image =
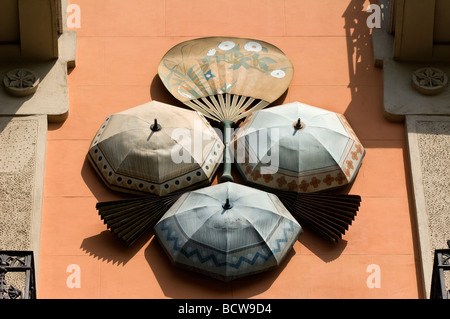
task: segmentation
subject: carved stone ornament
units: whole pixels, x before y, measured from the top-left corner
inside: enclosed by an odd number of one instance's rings
[[[32,70],[26,69],[15,69],[8,72],[4,77],[3,82],[5,87],[8,92],[15,96],[22,97],[27,96],[32,94],[36,91],[40,81],[38,74]]]
[[[416,70],[413,74],[412,79],[412,83],[414,88],[421,93],[425,95],[434,95],[438,94],[442,92],[446,89],[448,82],[448,78],[444,71],[437,68],[431,67],[427,67]]]

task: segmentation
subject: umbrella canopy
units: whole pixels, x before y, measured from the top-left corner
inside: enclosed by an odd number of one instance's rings
[[[279,265],[302,231],[301,227],[275,195],[259,190],[231,182],[227,182],[183,194],[164,215],[156,225],[154,229],[156,236],[173,263],[211,276],[226,281],[263,271]]]
[[[236,163],[240,172],[247,182],[279,190],[307,193],[338,187],[353,181],[360,167],[365,151],[356,135],[343,115],[301,103],[296,102],[270,108],[253,113],[245,121],[235,136],[231,147],[234,151]]]
[[[141,194],[151,193],[158,195],[164,195],[188,187],[199,187],[210,182],[221,160],[224,147],[220,138],[201,113],[153,101],[107,117],[105,121],[93,139],[88,154],[88,158],[107,186],[114,190],[130,193]]]

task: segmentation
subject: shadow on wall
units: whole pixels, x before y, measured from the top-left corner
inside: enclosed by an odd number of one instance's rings
[[[206,295],[212,298],[230,298],[230,293],[240,298],[249,298],[260,294],[269,289],[288,263],[291,258],[296,254],[292,249],[279,266],[273,269],[260,273],[237,279],[230,282],[224,282],[196,272],[183,269],[173,265],[156,238],[154,236],[145,251],[145,256],[162,290],[167,297],[174,298],[202,298]]]
[[[123,266],[127,264],[145,244],[147,244],[149,240],[153,235],[152,230],[147,232],[132,245],[128,247],[120,242],[118,238],[115,237],[113,233],[106,229],[99,234],[83,239],[83,240],[79,248],[90,256],[102,261],[110,262],[119,266]]]
[[[349,87],[351,94],[351,101],[344,114],[366,148],[386,148],[393,147],[389,141],[393,132],[397,137],[399,133],[404,134],[400,137],[406,140],[406,131],[403,123],[395,123],[388,120],[384,117],[383,96],[383,87],[382,70],[375,67],[375,60],[373,55],[372,38],[372,30],[366,25],[370,13],[366,12],[368,5],[366,0],[351,0],[343,16],[345,23],[349,77]],[[407,192],[410,212],[414,211],[411,183],[409,157],[405,146],[403,150]],[[413,236],[413,242],[415,253],[419,256],[419,245],[417,236]],[[417,282],[419,287],[423,284],[420,278],[421,267],[416,263]],[[417,232],[414,214],[410,214],[413,235]],[[370,4],[379,4],[379,0],[369,0]]]
[[[137,195],[122,193],[109,189],[106,184],[105,184],[88,159],[86,155],[81,171],[81,175],[83,180],[86,185],[90,190],[92,194],[99,202],[115,200],[137,197]]]
[[[152,82],[150,86],[150,96],[151,100],[153,100],[179,107],[190,110],[190,108],[179,101],[167,90],[160,78],[158,74],[156,74],[153,78]]]
[[[348,87],[351,94],[351,101],[344,114],[360,139],[364,140],[387,139],[392,138],[391,135],[400,133],[404,135],[404,128],[402,123],[395,123],[391,122],[384,117],[383,100],[383,84],[382,69],[375,67],[375,62],[373,54],[372,37],[372,31],[367,24],[367,20],[370,16],[371,12],[366,12],[367,8],[365,0],[352,0],[343,15],[347,46],[347,50],[349,81]],[[377,4],[378,1],[371,0],[370,4]]]

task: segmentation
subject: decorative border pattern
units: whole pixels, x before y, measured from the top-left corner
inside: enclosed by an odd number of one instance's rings
[[[279,224],[279,229],[274,233],[280,237],[269,240],[273,243],[273,247],[268,248],[266,243],[259,243],[258,245],[243,249],[239,249],[229,254],[218,251],[212,247],[207,247],[190,239],[188,247],[178,245],[180,233],[166,220],[156,226],[156,232],[165,247],[170,253],[171,257],[182,263],[189,261],[193,263],[198,263],[214,272],[213,268],[229,267],[234,269],[247,268],[247,266],[257,266],[260,268],[272,267],[276,261],[273,256],[280,253],[285,250],[285,244],[289,242],[295,230],[294,223],[291,219],[283,221],[284,227]],[[186,260],[179,259],[180,254]]]

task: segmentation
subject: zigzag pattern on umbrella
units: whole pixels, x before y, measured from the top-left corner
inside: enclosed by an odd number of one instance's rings
[[[270,250],[262,247],[262,252],[256,252],[252,259],[250,259],[244,256],[240,256],[235,263],[227,262],[229,261],[221,262],[219,261],[220,257],[212,253],[204,257],[202,255],[198,249],[191,250],[190,252],[186,251],[184,248],[177,245],[179,238],[178,236],[171,236],[172,229],[166,225],[162,226],[161,229],[163,232],[167,231],[167,235],[165,239],[169,242],[173,242],[172,250],[179,252],[187,258],[197,257],[202,264],[212,260],[214,267],[221,267],[228,266],[237,269],[239,269],[244,262],[252,266],[256,263],[259,258],[265,261],[269,260],[273,255],[281,251],[281,243],[288,243],[288,237],[287,232],[294,232],[293,222],[290,222],[290,228],[283,228],[284,238],[275,239],[276,245],[275,249]]]

